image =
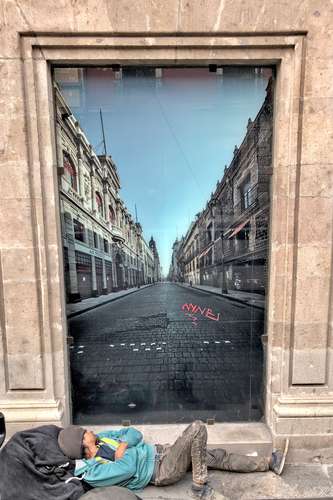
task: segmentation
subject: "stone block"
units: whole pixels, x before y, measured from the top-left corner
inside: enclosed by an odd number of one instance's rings
[[[333,97],[305,97],[303,101],[302,118],[302,141],[301,160],[303,164],[310,164],[321,163],[319,164],[331,163],[331,148],[327,145],[332,144],[333,136],[333,123],[331,118],[333,115]]]
[[[326,246],[331,244],[332,240],[332,235],[333,225],[332,221],[333,205],[333,198],[301,196],[299,201],[298,220],[298,244],[303,245],[322,245]]]
[[[328,198],[332,199],[333,195],[333,170],[332,163],[316,163],[312,165],[303,164],[301,168],[300,181],[300,196],[306,196]]]
[[[31,214],[31,199],[7,199],[6,202],[1,204],[0,213],[0,232],[2,236],[2,246],[14,248],[25,246],[33,246]]]
[[[137,500],[139,497],[134,493],[126,488],[119,487],[115,486],[111,486],[109,487],[95,488],[80,497],[86,500]]]

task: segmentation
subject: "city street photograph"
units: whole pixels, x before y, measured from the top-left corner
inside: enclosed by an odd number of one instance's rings
[[[106,67],[54,67],[53,74],[56,143],[58,163],[57,172],[62,245],[64,301],[66,305],[73,422],[82,425],[99,425],[109,420],[116,424],[191,423],[199,418],[207,423],[260,421],[264,414],[267,338],[265,326],[269,260],[270,188],[272,173],[274,70],[267,66],[220,66],[184,67],[124,66],[114,65]]]
[[[333,498],[333,146],[333,0],[167,0],[1,0],[1,72],[0,299],[0,500],[283,500]]]

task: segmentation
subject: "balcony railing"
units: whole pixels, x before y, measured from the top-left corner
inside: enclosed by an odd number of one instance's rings
[[[184,260],[184,264],[186,264],[190,262],[196,257],[198,256],[199,252],[199,251],[197,248],[196,250],[192,250],[189,254],[186,254]]]
[[[243,255],[256,252],[262,250],[268,249],[268,238],[264,239],[257,239],[254,243],[250,243],[249,240],[230,240],[229,245],[224,244],[224,252],[223,250],[224,257],[230,257]]]
[[[260,208],[264,206],[264,205],[268,203],[269,199],[268,191],[258,193],[258,183],[252,187],[252,188],[242,195],[241,199],[238,203],[234,205],[233,210],[233,220],[237,219],[244,214],[245,216],[256,208]]]

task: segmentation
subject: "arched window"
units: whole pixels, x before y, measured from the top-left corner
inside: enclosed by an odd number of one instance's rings
[[[109,217],[111,224],[115,224],[116,222],[116,218],[115,213],[111,205],[109,205]]]
[[[69,156],[65,153],[64,152],[63,160],[64,174],[65,178],[69,183],[72,189],[76,191],[77,191],[77,173],[75,167],[72,162]]]
[[[96,191],[96,205],[97,211],[102,217],[104,214],[103,205],[103,201],[101,196],[99,192]]]

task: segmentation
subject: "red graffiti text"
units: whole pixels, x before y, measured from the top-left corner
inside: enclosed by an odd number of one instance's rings
[[[219,321],[220,317],[220,313],[214,314],[211,308],[203,307],[190,303],[186,303],[181,306],[181,310],[183,311],[185,315],[189,317],[190,320],[192,320],[192,323],[196,325],[198,320],[198,316],[203,316],[207,318],[208,319],[215,321]]]

